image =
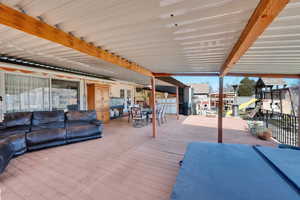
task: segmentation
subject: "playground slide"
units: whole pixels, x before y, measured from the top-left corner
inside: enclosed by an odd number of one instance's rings
[[[242,110],[246,108],[250,105],[254,103],[256,102],[254,101],[258,100],[254,98],[250,100],[249,101],[244,103],[240,105],[239,106],[238,110]],[[232,110],[231,110],[227,112],[226,115],[227,116],[233,115],[232,114]]]

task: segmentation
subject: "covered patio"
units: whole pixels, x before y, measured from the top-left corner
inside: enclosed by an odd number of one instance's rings
[[[207,182],[202,185],[194,184],[189,188],[196,194],[188,199],[196,199],[204,193],[213,200],[214,193],[228,199],[231,191],[220,183],[226,172],[222,162],[227,163],[232,173],[239,169],[235,184],[242,190],[248,190],[237,182],[247,185],[248,181],[241,178],[244,173],[241,163],[250,163],[249,168],[259,162],[263,169],[256,165],[266,190],[274,189],[271,182],[266,182],[271,178],[281,189],[294,197],[300,193],[289,182],[295,178],[300,183],[297,176],[285,180],[252,145],[278,146],[271,141],[261,141],[247,132],[247,123],[239,118],[223,117],[224,111],[224,76],[300,78],[299,56],[300,48],[299,22],[300,0],[294,0],[146,0],[83,1],[63,0],[48,1],[28,0],[2,0],[0,4],[0,120],[11,113],[29,112],[23,118],[26,123],[20,124],[17,119],[10,124],[8,119],[0,128],[7,134],[16,127],[25,126],[26,130],[18,130],[19,141],[14,143],[9,134],[2,142],[3,152],[2,173],[0,177],[0,200],[89,199],[138,199],[169,199],[179,170],[190,170],[179,166],[189,142],[212,142],[215,151],[206,152],[205,145],[200,150],[211,162],[220,161],[220,166],[209,165],[199,156],[194,157],[209,172],[201,174],[194,170],[205,179],[215,173],[216,192],[205,187]],[[198,116],[179,116],[180,100],[185,99],[183,87],[174,80],[173,76],[217,76],[219,88],[217,116],[213,118]],[[136,103],[134,93],[145,86],[151,90],[150,99],[152,124],[141,128],[135,128],[120,114]],[[161,81],[168,82],[165,86],[176,87],[174,102],[175,111],[162,126],[157,125],[157,86]],[[115,120],[111,121],[111,98],[123,101],[117,106],[122,112],[113,108]],[[180,199],[186,200],[181,186],[172,199],[183,194]],[[15,148],[22,141],[23,151],[17,156]],[[194,178],[182,174],[182,185]],[[297,144],[300,145],[300,128],[297,128]],[[247,174],[249,179],[256,181],[254,172]],[[223,158],[223,147],[231,149]],[[240,196],[252,197],[245,193],[234,196],[238,200]],[[69,89],[72,96],[66,100],[65,95]],[[36,151],[34,150],[52,146],[58,147]],[[199,196],[197,187],[205,190]],[[253,194],[260,195],[257,191],[249,190]],[[32,103],[37,98],[43,102]],[[247,145],[230,146],[231,143]],[[300,124],[300,112],[298,112],[298,124]],[[60,127],[52,125],[59,121]],[[272,173],[264,175],[264,170]],[[239,151],[240,146],[247,150]],[[298,170],[291,170],[293,175]],[[280,148],[269,148],[276,151]],[[263,199],[271,199],[266,195]]]
[[[299,2],[295,0],[272,0],[238,1],[224,0],[206,1],[160,0],[148,2],[137,1],[95,2],[59,1],[43,3],[39,1],[17,1],[2,1],[0,7],[2,14],[0,20],[0,32],[6,36],[1,38],[2,48],[0,59],[3,62],[24,65],[34,69],[54,70],[70,74],[79,74],[107,81],[119,79],[143,85],[151,84],[153,101],[152,109],[156,110],[155,99],[155,88],[157,79],[174,76],[214,76],[219,77],[219,102],[223,102],[223,77],[228,76],[274,77],[299,78],[299,61],[296,57],[298,52],[298,32]],[[219,104],[218,142],[222,142],[222,118],[223,104]],[[157,136],[156,127],[156,120],[153,120],[153,137]],[[97,114],[102,115],[101,119],[108,119],[109,112]],[[152,118],[156,119],[156,111]]]
[[[170,116],[168,123],[159,128],[159,134],[155,140],[151,138],[151,126],[140,128],[134,128],[128,123],[126,117],[110,122],[105,128],[105,136],[100,140],[93,140],[81,143],[57,147],[29,153],[16,158],[12,160],[6,172],[0,176],[1,197],[5,200],[35,200],[60,199],[64,200],[71,199],[107,199],[111,200],[118,199],[143,199],[147,200],[160,199],[169,199],[179,168],[179,162],[183,157],[187,143],[194,141],[200,141],[215,142],[217,137],[217,118],[209,118],[198,116],[181,116],[178,122],[175,116]],[[274,146],[275,143],[260,140],[246,132],[246,124],[242,119],[224,118],[224,133],[226,142],[233,143]]]

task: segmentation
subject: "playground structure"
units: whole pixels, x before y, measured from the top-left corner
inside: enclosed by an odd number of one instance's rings
[[[244,110],[252,104],[253,104],[258,100],[255,98],[252,99],[246,102],[241,104],[241,105],[238,106],[238,109],[239,111]],[[226,116],[231,116],[232,114],[232,110],[230,110],[226,112]]]
[[[255,107],[251,111],[248,116],[249,118],[262,117],[267,113],[277,113],[291,115],[296,116],[294,101],[293,100],[295,95],[297,95],[297,92],[292,92],[292,88],[287,87],[285,81],[281,79],[259,78],[257,82],[255,88],[255,98],[248,101],[239,105],[238,108],[239,111],[244,110],[250,106],[250,105],[255,104]],[[226,116],[232,116],[232,110],[226,111]],[[294,88],[293,89],[298,90]]]
[[[260,78],[257,82],[256,86],[255,87],[255,96],[257,100],[256,102],[257,114],[262,116],[264,112],[286,114],[295,116],[295,110],[294,106],[293,95],[297,95],[296,94],[292,94],[291,90],[292,89],[288,87],[283,79],[276,79]]]

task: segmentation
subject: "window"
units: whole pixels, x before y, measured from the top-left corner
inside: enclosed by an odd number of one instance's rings
[[[51,89],[52,97],[52,109],[55,110],[79,110],[79,82],[62,80],[52,79],[52,91]]]
[[[5,74],[5,96],[6,112],[12,112],[35,111],[44,111],[50,109],[49,94],[50,89],[49,88],[49,78],[42,78],[27,76],[18,75],[10,74]]]
[[[131,90],[127,90],[127,98],[131,98]]]
[[[121,89],[120,92],[120,98],[125,98],[125,93],[124,89]]]

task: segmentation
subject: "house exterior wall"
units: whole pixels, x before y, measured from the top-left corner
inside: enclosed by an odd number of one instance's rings
[[[127,100],[128,94],[129,89],[131,93],[131,97],[130,101],[133,105],[134,101],[135,89],[135,83],[124,83],[121,81],[113,81],[78,75],[65,73],[63,72],[58,72],[49,70],[39,69],[11,64],[4,63],[0,62],[0,95],[3,99],[2,106],[0,105],[0,121],[3,116],[2,113],[6,113],[5,106],[5,95],[6,97],[5,90],[5,74],[19,75],[23,77],[33,77],[42,78],[49,81],[49,109],[47,110],[52,110],[52,92],[51,83],[53,79],[55,79],[78,82],[79,86],[79,97],[78,95],[79,103],[79,109],[83,110],[87,109],[87,83],[94,83],[110,85],[111,89],[111,96],[120,96],[120,89],[125,89],[125,97]],[[125,101],[125,106],[127,106],[127,101]]]

